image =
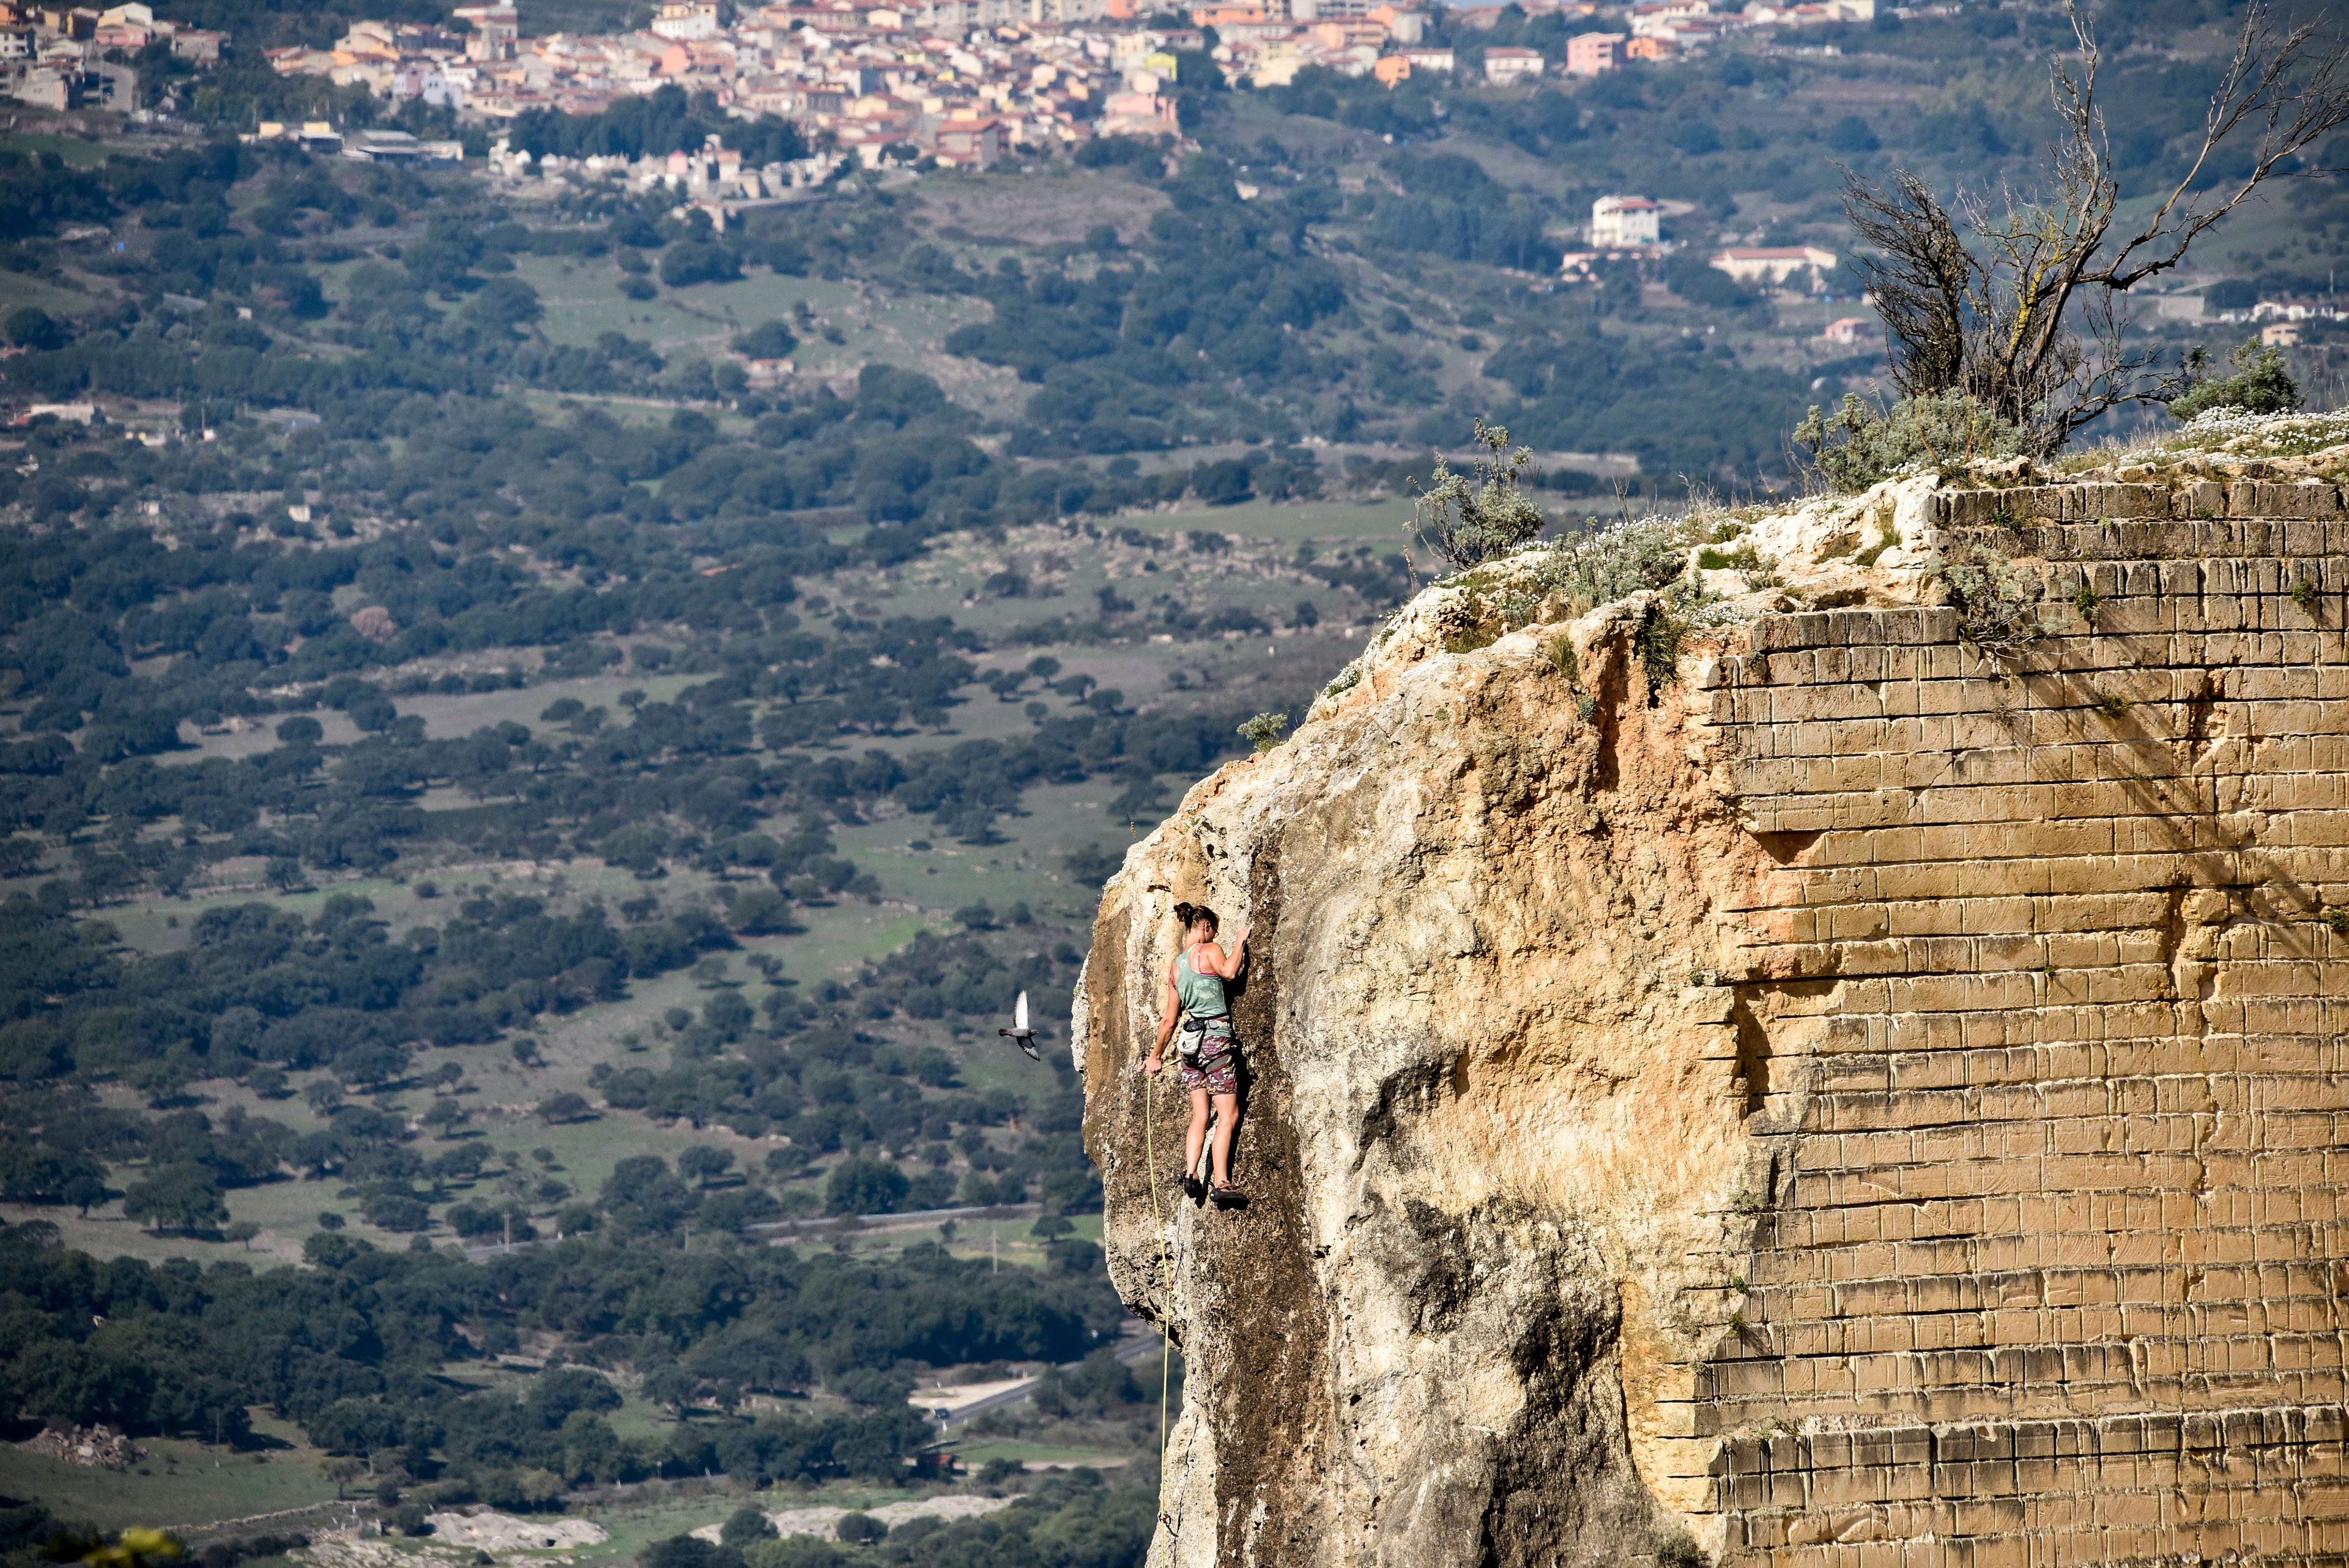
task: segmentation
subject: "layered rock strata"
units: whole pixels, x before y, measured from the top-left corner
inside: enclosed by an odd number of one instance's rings
[[[2201,1561],[2349,1562],[2349,1236],[2341,1220],[2349,1066],[2349,518],[2331,482],[2225,483],[2194,475],[1953,492],[1921,480],[1754,526],[1802,594],[1748,594],[1749,618],[1661,637],[1671,611],[1649,592],[1570,618],[1536,551],[1422,594],[1277,750],[1219,771],[1132,852],[1105,891],[1078,1011],[1089,1147],[1104,1173],[1111,1274],[1126,1301],[1181,1345],[1190,1382],[1169,1453],[1156,1564],[1609,1564],[1691,1559],[1819,1568]],[[1181,1093],[1136,1072],[1152,1037],[1178,898],[1254,928],[1235,1013],[1248,1070],[1235,1213],[1180,1200]],[[1993,658],[1929,568],[1981,545],[2044,593],[2041,634]]]

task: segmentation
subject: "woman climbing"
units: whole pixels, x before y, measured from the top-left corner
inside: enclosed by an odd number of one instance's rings
[[[1168,1042],[1181,1027],[1179,1077],[1192,1099],[1192,1116],[1185,1139],[1185,1191],[1195,1202],[1211,1194],[1196,1175],[1212,1106],[1216,1118],[1212,1154],[1212,1195],[1219,1206],[1241,1201],[1241,1192],[1229,1179],[1229,1160],[1237,1112],[1237,1055],[1225,981],[1237,977],[1245,964],[1247,929],[1244,926],[1228,956],[1216,942],[1218,918],[1211,909],[1178,902],[1174,912],[1185,933],[1185,944],[1167,970],[1164,1012],[1155,1044],[1144,1064],[1145,1073],[1158,1075]]]

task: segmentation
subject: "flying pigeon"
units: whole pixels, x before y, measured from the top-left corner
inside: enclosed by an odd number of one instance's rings
[[[1028,993],[1023,990],[1018,996],[1015,1004],[1013,1027],[1009,1029],[999,1029],[999,1036],[1011,1039],[1033,1060],[1041,1060],[1034,1045],[1036,1032],[1029,1023]]]

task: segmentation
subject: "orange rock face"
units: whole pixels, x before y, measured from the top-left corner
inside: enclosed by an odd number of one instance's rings
[[[1650,591],[1590,608],[1537,550],[1423,593],[1274,752],[1222,769],[1133,850],[1104,894],[1076,1021],[1112,1279],[1185,1352],[1190,1381],[1168,1456],[1158,1563],[1619,1563],[1652,1556],[1817,1568],[2181,1560],[2312,1561],[2349,1551],[2344,1391],[2349,1258],[2334,1161],[2349,1105],[2349,518],[2328,475],[2199,476],[1960,491],[1916,481],[1754,524],[1785,580],[1702,610]],[[1181,1096],[1141,1075],[1180,898],[1254,928],[1234,1012],[1248,1076],[1236,1169],[1249,1206],[1222,1212],[1180,1197]],[[1986,612],[1932,566],[1993,558],[2037,631],[1994,654],[1974,637]]]

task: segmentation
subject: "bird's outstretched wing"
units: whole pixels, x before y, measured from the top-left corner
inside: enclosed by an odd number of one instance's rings
[[[1029,1018],[1028,993],[1023,991],[1017,995],[1014,1012],[1014,1026],[1009,1029],[998,1029],[999,1036],[1012,1039],[1032,1060],[1041,1060],[1034,1045],[1035,1032],[1030,1025]]]

